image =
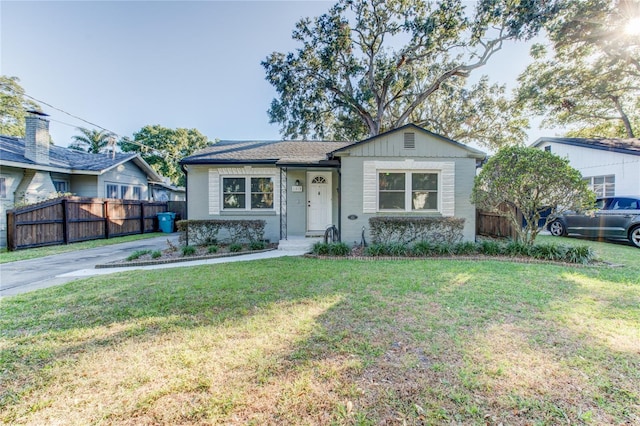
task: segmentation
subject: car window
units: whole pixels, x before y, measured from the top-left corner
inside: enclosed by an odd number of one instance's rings
[[[600,210],[605,209],[605,206],[610,199],[597,199],[595,205],[595,209],[599,209]]]
[[[619,198],[615,199],[612,205],[611,209],[618,210],[629,210],[638,209],[638,200],[637,200],[630,198]]]

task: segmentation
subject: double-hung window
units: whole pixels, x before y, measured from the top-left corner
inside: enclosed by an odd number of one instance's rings
[[[123,199],[127,199],[142,200],[142,187],[133,185],[106,184],[106,198]]]
[[[404,172],[389,171],[389,172],[378,172],[378,211],[438,211],[438,184],[439,178],[438,173],[434,172],[410,171]]]
[[[592,190],[596,193],[596,196],[601,197],[609,197],[615,195],[615,175],[606,175],[604,176],[596,176],[585,178],[584,179]]]
[[[274,208],[274,186],[272,177],[223,177],[222,181],[223,205],[223,210],[261,210]]]

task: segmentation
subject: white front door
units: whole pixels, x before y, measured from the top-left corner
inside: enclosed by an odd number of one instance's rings
[[[308,184],[307,193],[307,231],[323,231],[332,224],[332,204],[331,181],[331,172],[316,172],[307,174],[307,180]]]

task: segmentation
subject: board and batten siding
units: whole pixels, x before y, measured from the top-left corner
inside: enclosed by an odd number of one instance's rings
[[[470,201],[476,169],[476,156],[464,147],[421,131],[410,132],[415,133],[415,148],[405,148],[403,131],[391,132],[349,149],[341,156],[341,195],[342,199],[341,214],[342,240],[348,243],[361,243],[363,228],[368,242],[370,242],[369,225],[368,221],[370,217],[387,215],[408,216],[460,217],[465,219],[463,237],[465,241],[474,241],[476,208]],[[377,177],[378,170],[436,171],[440,174],[439,212],[378,212]]]

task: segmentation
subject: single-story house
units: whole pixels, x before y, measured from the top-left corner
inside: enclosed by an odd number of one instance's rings
[[[636,138],[624,139],[590,138],[541,137],[530,146],[549,151],[561,157],[568,159],[571,166],[580,171],[583,177],[598,196],[635,195],[640,195],[640,139]]]
[[[187,215],[189,220],[258,218],[266,221],[266,238],[273,242],[295,237],[320,236],[331,224],[338,228],[342,241],[347,243],[360,242],[363,230],[369,239],[369,218],[388,215],[403,216],[459,217],[465,219],[463,238],[469,242],[475,239],[476,208],[470,201],[477,165],[487,157],[485,153],[428,131],[412,123],[359,142],[295,141],[221,141],[183,159],[181,163],[187,177]]]
[[[40,113],[30,113],[26,118],[26,135],[24,139],[10,136],[0,136],[0,247],[6,247],[6,211],[21,203],[29,204],[45,200],[59,193],[71,193],[78,196],[88,197],[151,200],[150,184],[163,183],[163,178],[136,153],[91,154],[50,144],[49,122],[45,115]]]

